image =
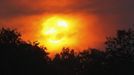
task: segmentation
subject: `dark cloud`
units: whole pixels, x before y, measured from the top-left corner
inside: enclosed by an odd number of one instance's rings
[[[28,6],[30,5],[25,5],[25,2],[24,5],[22,5],[24,4],[20,5],[19,1],[15,2],[17,0],[1,0],[0,3],[0,18],[9,18],[21,16],[27,16],[32,15],[41,14],[46,10],[42,9],[38,9],[33,7]]]
[[[18,0],[20,1],[16,0],[0,0],[0,14],[1,18],[2,16],[4,17],[17,16],[34,15],[43,13],[48,12],[54,13],[54,12],[58,13],[62,13],[66,12],[71,13],[85,11],[90,13],[101,14],[120,14],[120,13],[124,15],[125,15],[126,12],[126,16],[127,15],[133,12],[134,12],[134,8],[133,10],[134,4],[134,0],[57,0],[59,1],[55,0],[37,0],[39,1],[33,0]]]

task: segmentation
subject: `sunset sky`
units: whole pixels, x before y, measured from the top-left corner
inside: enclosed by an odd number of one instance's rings
[[[27,40],[34,41],[39,41],[41,45],[43,45],[47,47],[50,52],[59,52],[58,50],[62,49],[61,48],[66,46],[72,48],[80,50],[90,47],[102,48],[106,37],[111,36],[116,33],[114,32],[118,29],[124,29],[132,26],[129,26],[133,24],[134,24],[134,0],[0,0],[0,27],[9,27],[15,29],[21,33],[24,40],[29,41]]]

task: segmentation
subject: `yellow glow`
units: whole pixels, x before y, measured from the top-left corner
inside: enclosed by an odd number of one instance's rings
[[[42,40],[40,42],[44,44],[48,49],[49,52],[60,52],[60,51],[63,47],[67,47],[72,46],[75,44],[76,44],[76,40],[74,38],[70,37],[70,36],[74,35],[74,31],[76,30],[72,30],[75,28],[73,28],[73,24],[71,20],[69,19],[57,16],[53,16],[55,17],[51,17],[46,20],[45,19],[42,25],[42,29],[41,32],[42,36]]]
[[[67,27],[67,25],[68,25],[66,21],[60,20],[57,22],[57,25],[65,27]]]
[[[45,31],[46,36],[48,34],[53,34],[57,31],[53,28],[48,29],[50,30]]]

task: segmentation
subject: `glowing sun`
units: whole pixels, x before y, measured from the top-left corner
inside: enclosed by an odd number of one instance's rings
[[[71,29],[73,29],[72,23],[73,25],[72,21],[66,18],[64,18],[57,16],[53,16],[55,17],[51,17],[44,21],[42,25],[42,31],[41,29],[42,39],[44,41],[41,41],[41,43],[44,42],[43,43],[48,49],[49,52],[60,52],[63,47],[69,47],[71,44],[71,46],[75,44],[76,42],[76,40],[70,36],[74,35],[74,30]],[[71,33],[70,30],[72,30],[72,31]]]

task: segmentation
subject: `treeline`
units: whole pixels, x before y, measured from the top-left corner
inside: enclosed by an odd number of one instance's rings
[[[20,33],[16,32],[16,30],[2,28],[1,30],[0,28],[0,75],[98,75],[96,74],[105,75],[134,75],[134,32],[132,29],[124,30],[118,30],[116,36],[114,37],[108,37],[105,43],[106,48],[104,49],[106,50],[99,50],[94,48],[90,49],[83,50],[82,52],[76,53],[75,51],[68,48],[63,48],[62,52],[58,54],[57,53],[52,61],[48,55],[50,54],[46,51],[46,48],[44,47],[40,47],[38,43],[39,42],[32,42],[34,43],[24,41],[21,37]]]

